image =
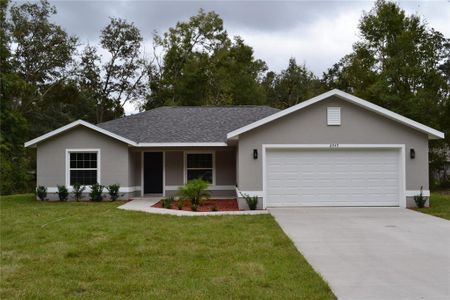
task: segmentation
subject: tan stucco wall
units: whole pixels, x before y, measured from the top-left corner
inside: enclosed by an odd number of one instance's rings
[[[37,185],[43,185],[49,187],[56,187],[56,185],[65,185],[66,149],[100,149],[101,152],[100,159],[101,184],[106,185],[118,183],[123,187],[129,186],[129,160],[128,147],[126,144],[84,127],[77,127],[37,144]]]
[[[241,190],[248,191],[262,191],[262,144],[329,144],[333,143],[344,144],[406,144],[406,190],[417,190],[422,186],[428,190],[428,139],[426,135],[413,129],[345,101],[338,98],[330,98],[298,111],[245,133],[239,137],[238,158],[239,162],[238,173],[239,180],[238,185]],[[327,126],[327,106],[341,106],[341,126]],[[409,159],[409,148],[414,148],[416,152],[416,159]],[[258,149],[259,156],[257,160],[252,159],[253,149]]]

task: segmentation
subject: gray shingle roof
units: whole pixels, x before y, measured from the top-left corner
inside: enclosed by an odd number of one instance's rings
[[[139,143],[176,143],[199,142],[226,142],[226,135],[227,133],[275,113],[280,110],[266,106],[224,106],[220,107],[208,106],[199,106],[197,107],[162,107],[107,122],[97,124],[97,126]]]

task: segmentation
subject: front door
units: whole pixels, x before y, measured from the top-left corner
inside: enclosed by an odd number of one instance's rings
[[[144,194],[163,194],[163,152],[144,152]]]

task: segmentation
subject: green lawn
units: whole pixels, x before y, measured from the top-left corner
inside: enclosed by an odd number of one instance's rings
[[[415,209],[418,211],[439,217],[449,220],[450,220],[450,194],[440,193],[432,193],[430,199],[430,204],[431,204],[429,208]]]
[[[182,298],[186,299],[201,298],[270,298],[331,299],[335,298],[327,285],[298,252],[270,215],[206,217],[183,217],[165,216],[115,209],[121,203],[42,203],[33,199],[31,195],[1,197],[1,267],[0,298],[36,298],[40,299],[63,298]]]

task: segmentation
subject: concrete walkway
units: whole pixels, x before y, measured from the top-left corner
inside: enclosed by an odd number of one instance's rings
[[[270,212],[315,270],[323,276],[339,299],[397,299],[450,299],[450,221],[401,208],[313,208],[285,208],[269,209]]]
[[[174,209],[155,208],[151,206],[161,200],[161,197],[156,198],[152,197],[153,198],[137,198],[130,201],[123,205],[118,207],[120,209],[146,212],[150,213],[167,215],[182,216],[208,216],[231,215],[251,215],[268,214],[268,210],[240,211],[236,211],[198,212],[186,211]]]

